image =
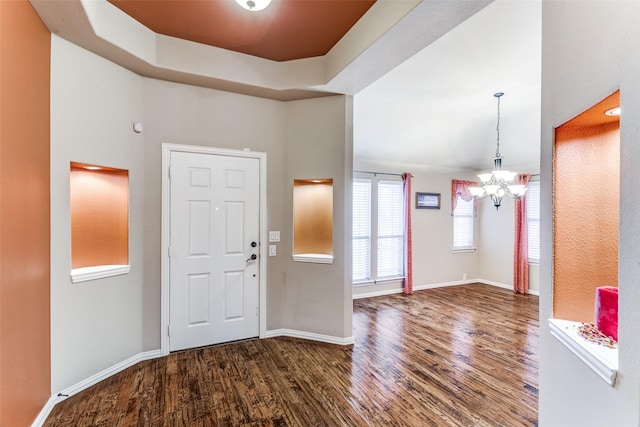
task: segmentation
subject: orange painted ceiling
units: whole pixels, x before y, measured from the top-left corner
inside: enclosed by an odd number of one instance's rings
[[[108,0],[114,5],[154,32],[276,61],[284,61],[325,55],[365,13],[376,0],[274,0],[265,10],[254,12],[244,9],[233,0]]]
[[[584,127],[601,125],[619,121],[621,117],[617,116],[608,116],[603,113],[608,110],[620,106],[620,91],[618,90],[609,96],[590,108],[562,125],[563,128]]]

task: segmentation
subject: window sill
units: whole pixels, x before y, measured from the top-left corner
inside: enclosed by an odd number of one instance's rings
[[[297,262],[317,263],[326,264],[332,264],[334,259],[333,255],[321,254],[293,254],[293,260]]]
[[[474,252],[478,249],[474,247],[472,248],[453,248],[451,249],[452,253],[463,253]]]
[[[102,265],[100,266],[95,266],[73,269],[71,272],[71,277],[72,283],[77,283],[124,274],[128,274],[130,270],[130,265]]]
[[[353,286],[356,287],[366,286],[375,285],[376,283],[376,282],[369,280],[365,281],[361,281],[353,282]]]
[[[549,319],[548,321],[551,334],[555,337],[606,382],[612,386],[615,384],[618,370],[618,350],[606,347],[587,341],[577,334],[577,329],[582,323],[557,319]]]

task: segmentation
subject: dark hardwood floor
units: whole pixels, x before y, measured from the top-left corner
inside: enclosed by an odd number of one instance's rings
[[[46,426],[411,426],[509,427],[537,425],[538,329],[538,297],[514,294],[510,291],[485,285],[475,284],[420,291],[411,296],[395,295],[354,301],[354,347],[345,347],[289,338],[253,340],[186,351],[138,364],[57,404],[47,419]]]

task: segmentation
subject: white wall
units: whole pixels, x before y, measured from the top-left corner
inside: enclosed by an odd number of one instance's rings
[[[52,392],[56,392],[72,385],[143,350],[143,280],[144,276],[143,257],[143,194],[145,190],[144,165],[144,139],[130,130],[132,123],[143,116],[143,92],[140,77],[52,35],[51,70],[51,353]],[[129,274],[84,283],[72,284],[70,280],[71,258],[71,238],[69,182],[69,161],[83,162],[129,170],[130,197]]]
[[[542,83],[542,147],[541,162],[542,232],[540,320],[540,381],[539,422],[541,427],[585,426],[640,426],[640,420],[640,335],[637,331],[640,324],[640,291],[638,287],[640,248],[637,237],[640,233],[640,188],[637,184],[637,170],[640,163],[640,86],[637,79],[640,74],[640,2],[551,2],[543,2],[542,29],[543,38]],[[614,387],[609,386],[550,335],[546,319],[553,317],[552,296],[553,291],[552,226],[552,172],[554,129],[620,88],[621,96],[621,171],[619,257],[619,379]]]
[[[286,103],[141,77],[53,35],[51,77],[51,204],[52,254],[51,259],[52,391],[56,393],[139,353],[160,349],[161,200],[161,143],[198,145],[238,149],[248,148],[268,153],[267,223],[268,229],[282,231],[277,256],[267,258],[267,330],[286,328],[344,338],[351,337],[351,277],[350,250],[351,218],[345,207],[350,198],[351,176],[352,110],[350,97],[338,96]],[[70,284],[70,246],[69,161],[85,162],[128,169],[130,182],[130,270],[129,274],[77,284]],[[337,260],[329,267],[291,262],[292,201],[291,196],[293,179],[310,173],[334,177],[334,251]],[[142,121],[145,129],[140,135],[131,130],[134,121]]]

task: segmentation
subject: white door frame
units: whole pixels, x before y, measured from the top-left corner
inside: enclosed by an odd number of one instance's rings
[[[259,176],[260,180],[259,189],[259,234],[260,238],[259,255],[260,259],[259,274],[259,337],[263,339],[266,335],[266,266],[267,256],[266,201],[266,169],[267,153],[259,152],[186,145],[162,143],[162,229],[161,244],[162,248],[161,279],[161,351],[163,355],[169,354],[169,324],[170,302],[169,284],[170,272],[169,244],[170,222],[170,190],[169,169],[171,152],[179,152],[209,154],[234,157],[253,158],[259,160]]]

